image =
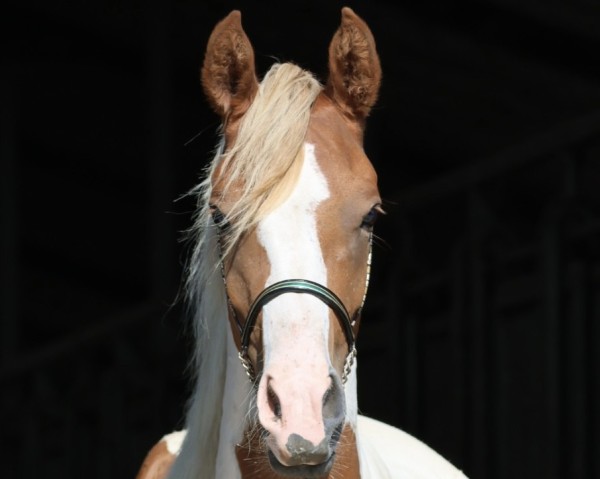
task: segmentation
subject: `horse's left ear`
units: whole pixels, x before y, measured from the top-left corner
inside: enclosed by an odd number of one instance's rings
[[[252,102],[258,89],[258,83],[255,70],[254,50],[241,24],[241,13],[233,10],[229,15],[216,25],[209,39],[205,57],[201,72],[201,80],[204,91],[212,107],[223,119],[227,118],[238,117],[244,114]]]
[[[329,76],[325,92],[349,115],[360,121],[366,118],[377,99],[381,78],[381,68],[373,36],[367,24],[348,7],[343,7],[341,23],[329,46]]]

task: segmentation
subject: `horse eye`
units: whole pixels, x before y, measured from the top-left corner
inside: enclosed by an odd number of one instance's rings
[[[372,231],[376,221],[380,214],[385,214],[380,204],[375,204],[371,209],[362,219],[361,227],[367,231]]]
[[[212,217],[215,224],[219,229],[222,234],[227,234],[229,231],[231,226],[229,222],[225,216],[219,208],[215,205],[210,205]]]

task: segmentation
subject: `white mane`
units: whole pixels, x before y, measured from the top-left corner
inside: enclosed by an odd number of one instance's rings
[[[221,198],[231,192],[237,199],[226,214],[231,226],[224,254],[229,252],[240,236],[286,198],[296,182],[303,158],[302,151],[312,105],[322,88],[311,74],[292,64],[275,64],[261,83],[256,97],[241,122],[235,143],[226,152],[223,140],[219,145],[216,155],[206,171],[206,178],[194,191],[198,198],[198,210],[192,230],[196,243],[188,267],[186,282],[187,299],[192,313],[196,342],[193,366],[196,383],[186,417],[187,435],[178,458],[168,476],[173,479],[214,479],[221,420],[223,416],[222,406],[226,372],[227,338],[229,325],[227,300],[220,271],[217,236],[209,205],[213,192],[213,184],[218,181]],[[221,174],[215,179],[217,168]]]

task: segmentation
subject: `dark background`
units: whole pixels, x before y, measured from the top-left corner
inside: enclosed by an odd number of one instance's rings
[[[132,478],[148,449],[161,435],[179,426],[189,389],[185,367],[190,350],[180,304],[173,305],[187,248],[180,241],[194,206],[190,198],[177,199],[195,185],[215,146],[218,121],[204,101],[197,75],[212,26],[233,8],[242,9],[244,26],[255,47],[260,75],[275,60],[296,62],[325,80],[327,44],[339,23],[341,5],[350,5],[370,24],[376,38],[384,72],[382,93],[368,126],[365,148],[377,168],[388,214],[377,227],[383,244],[376,249],[372,284],[359,343],[359,390],[362,412],[397,425],[423,439],[474,478],[591,478],[600,476],[600,300],[600,159],[600,12],[597,0],[368,1],[202,1],[198,0],[6,1],[0,9],[1,46],[0,97],[0,425],[2,476],[19,478]]]

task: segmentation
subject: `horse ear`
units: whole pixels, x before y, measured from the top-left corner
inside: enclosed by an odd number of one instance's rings
[[[201,74],[202,86],[210,104],[217,114],[224,118],[243,115],[250,105],[258,89],[258,83],[255,71],[254,51],[241,23],[241,13],[237,10],[232,12],[216,25],[209,39]]]
[[[367,24],[348,7],[343,7],[341,24],[334,35],[329,47],[329,77],[326,88],[327,94],[341,107],[349,114],[359,120],[366,118],[377,99],[381,78],[381,68],[373,36]]]

